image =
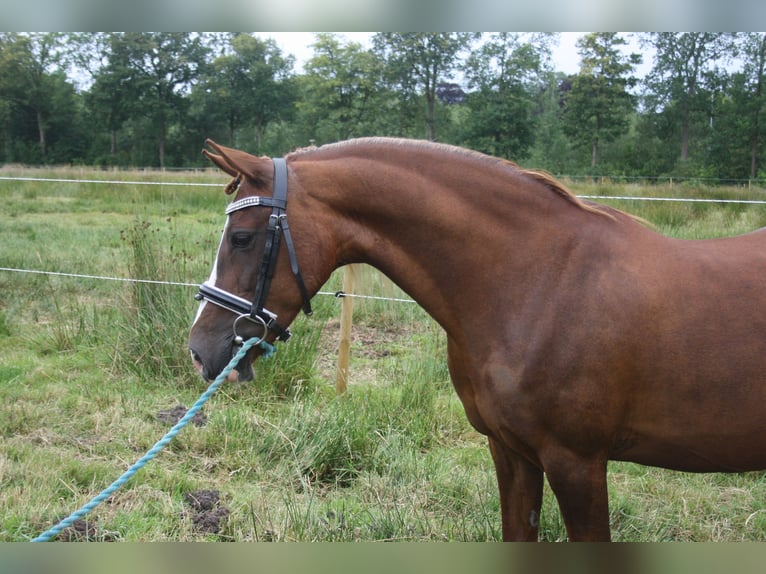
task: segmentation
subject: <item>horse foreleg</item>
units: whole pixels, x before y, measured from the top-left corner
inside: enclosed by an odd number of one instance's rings
[[[500,443],[490,438],[489,444],[496,470],[500,497],[502,517],[502,535],[504,541],[537,541],[543,493],[543,474],[541,470]]]
[[[570,541],[610,541],[610,534],[608,500],[606,477],[606,460],[598,459],[584,459],[568,453],[564,454],[559,453],[549,464],[545,464],[546,476],[558,502]]]

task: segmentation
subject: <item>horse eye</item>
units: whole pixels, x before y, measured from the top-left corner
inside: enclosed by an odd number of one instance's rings
[[[230,242],[233,248],[243,249],[248,247],[252,244],[255,234],[250,232],[238,232],[232,234],[230,238]]]

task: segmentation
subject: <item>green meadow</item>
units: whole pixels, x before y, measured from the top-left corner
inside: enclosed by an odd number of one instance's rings
[[[483,437],[469,426],[446,371],[446,340],[438,327],[416,304],[356,299],[348,392],[339,396],[334,390],[341,303],[332,296],[316,295],[314,316],[295,320],[293,339],[270,359],[257,363],[254,382],[224,384],[203,409],[204,417],[184,430],[161,454],[84,520],[60,535],[62,540],[127,541],[499,541],[500,513],[493,466]],[[206,387],[190,364],[185,342],[197,306],[194,287],[0,271],[0,541],[25,541],[35,537],[99,493],[148,450],[172,426],[172,413],[192,405]],[[4,167],[0,175],[128,182],[90,183],[0,180],[0,267],[195,284],[208,277],[224,221],[224,176],[213,172],[101,172],[82,170],[25,170]],[[766,475],[761,472],[738,474],[688,474],[624,463],[611,463],[609,477],[612,538],[619,541],[737,541],[766,539]],[[661,232],[684,239],[740,234],[766,225],[766,205],[658,202],[604,200],[651,222]],[[743,199],[766,198],[762,189],[712,188],[690,184],[655,186],[570,182],[576,194]],[[549,542],[567,539],[554,497],[546,486],[540,536]],[[356,292],[387,297],[405,295],[371,268],[362,268]],[[335,292],[343,285],[339,271],[322,291]]]

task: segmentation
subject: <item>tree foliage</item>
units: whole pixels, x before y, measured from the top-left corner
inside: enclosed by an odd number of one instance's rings
[[[60,56],[58,52],[60,36],[52,33],[27,35],[14,33],[0,35],[0,99],[5,100],[6,108],[15,108],[18,120],[26,119],[27,126],[33,122],[36,128],[37,142],[36,158],[40,161],[46,161],[48,157],[48,131],[54,110],[54,103],[58,99],[64,106],[68,106],[68,102],[62,101],[67,97],[61,93],[66,91],[64,75],[62,71],[53,69],[53,65]],[[6,120],[6,137],[10,137],[10,120]]]
[[[680,129],[680,161],[685,162],[689,159],[690,145],[695,115],[706,115],[709,111],[710,92],[720,77],[720,70],[716,68],[721,62],[722,58],[733,52],[732,35],[706,32],[672,33],[650,33],[648,42],[656,52],[654,67],[647,80],[649,91],[648,100],[657,112],[675,116],[674,122]]]
[[[750,149],[750,164],[749,177],[753,178],[757,176],[764,123],[764,115],[766,111],[766,51],[766,34],[749,32],[741,36],[740,50],[744,64],[741,75],[742,89],[742,103],[747,124],[743,129],[749,139]]]
[[[314,56],[305,64],[305,72],[300,81],[300,91],[302,96],[297,105],[301,125],[306,126],[305,137],[309,142],[319,144],[367,135],[380,135],[385,129],[378,121],[381,108],[385,106],[386,90],[382,82],[382,65],[372,52],[364,49],[359,43],[345,42],[333,34],[318,34],[314,46]]]
[[[421,97],[425,100],[425,138],[432,141],[436,139],[436,111],[437,99],[436,94],[439,84],[446,79],[450,79],[452,74],[457,67],[459,54],[468,47],[473,35],[469,33],[396,33],[387,32],[376,34],[373,41],[376,51],[386,64],[387,77],[392,87],[399,89],[406,99]]]
[[[591,151],[591,168],[595,168],[598,162],[600,143],[613,141],[628,130],[631,113],[635,106],[635,98],[629,91],[638,80],[631,75],[636,65],[641,62],[641,56],[637,54],[623,55],[618,48],[626,44],[626,40],[615,33],[589,33],[578,40],[578,52],[581,57],[581,71],[571,79],[571,88],[565,93],[563,121],[564,130],[576,144],[589,146]]]
[[[493,35],[468,57],[465,66],[465,73],[469,87],[474,89],[465,101],[470,112],[467,118],[463,143],[472,148],[497,156],[518,160],[527,157],[534,142],[537,123],[535,112],[541,91],[545,89],[546,81],[551,72],[550,63],[552,34],[536,34],[529,36],[511,33],[500,33]]]
[[[632,35],[599,32],[582,36],[577,47],[582,62],[578,73],[566,76],[551,65],[552,34],[377,33],[368,47],[334,34],[316,34],[312,55],[298,71],[293,56],[283,53],[275,42],[249,33],[127,33],[0,33],[0,162],[47,163],[82,163],[96,165],[186,166],[203,164],[198,150],[205,136],[261,154],[281,154],[293,148],[367,135],[418,137],[458,144],[556,172],[733,178],[763,177],[766,50],[766,33],[659,33]],[[639,57],[632,53],[638,39],[652,59],[650,71],[641,82],[634,77]]]
[[[230,36],[226,50],[214,59],[209,67],[204,70],[196,87],[195,99],[202,109],[198,112],[206,116],[205,120],[224,125],[226,139],[234,146],[239,145],[238,132],[249,129],[254,130],[256,151],[260,151],[263,146],[264,133],[269,124],[288,118],[290,109],[295,100],[294,87],[291,77],[293,57],[283,55],[273,40],[263,40],[247,34],[237,33]]]

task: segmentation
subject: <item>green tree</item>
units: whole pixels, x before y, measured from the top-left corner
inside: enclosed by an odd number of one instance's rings
[[[401,92],[404,97],[422,96],[425,101],[425,137],[430,140],[436,140],[436,117],[437,89],[440,83],[450,79],[453,73],[458,68],[460,54],[470,46],[471,40],[477,38],[477,34],[465,33],[397,33],[385,32],[376,34],[373,38],[374,48],[386,64],[388,81]]]
[[[121,35],[121,41],[125,43],[129,67],[131,68],[133,86],[139,95],[140,108],[135,108],[134,118],[140,113],[149,117],[151,122],[150,128],[154,133],[157,143],[159,167],[165,167],[166,146],[169,126],[183,118],[189,101],[187,96],[194,82],[200,74],[207,61],[209,50],[200,34],[190,33],[157,33],[129,32]]]
[[[559,174],[570,174],[575,172],[580,164],[574,151],[570,140],[563,131],[561,117],[563,106],[564,95],[571,86],[566,75],[561,72],[554,72],[548,76],[546,83],[537,98],[537,105],[534,114],[536,129],[535,141],[530,153],[529,163],[535,167]]]
[[[314,55],[304,66],[305,72],[301,80],[301,97],[298,105],[299,121],[305,134],[304,141],[314,140],[320,143],[379,133],[385,131],[380,112],[384,105],[385,89],[382,84],[382,63],[373,52],[364,49],[361,44],[354,42],[344,42],[334,34],[317,34],[313,45]]]
[[[475,149],[494,155],[516,160],[526,157],[534,142],[536,118],[534,112],[538,104],[537,98],[545,86],[550,73],[551,43],[554,38],[553,34],[524,35],[512,33],[499,33],[492,36],[471,53],[463,67],[469,87],[475,90],[468,96],[466,104],[471,114],[465,123],[464,144]]]
[[[642,59],[638,54],[624,55],[619,49],[628,42],[616,33],[591,33],[580,38],[577,43],[578,52],[581,57],[580,72],[572,78],[571,87],[564,100],[563,126],[566,133],[577,143],[591,148],[591,169],[598,164],[600,143],[612,141],[628,130],[630,113],[635,109],[635,98],[627,89],[635,85],[636,80],[631,74]]]
[[[262,149],[264,132],[270,123],[289,117],[295,102],[294,88],[291,81],[294,63],[292,55],[285,57],[272,39],[263,40],[245,33],[235,33],[230,36],[228,50],[213,60],[209,70],[200,81],[197,91],[205,96],[205,111],[216,117],[226,125],[227,137],[230,145],[238,145],[237,132],[247,128],[254,128],[256,150]]]
[[[748,32],[739,35],[739,54],[744,63],[743,70],[743,79],[745,84],[747,108],[746,113],[749,119],[748,131],[750,143],[750,165],[749,174],[751,178],[757,177],[760,165],[760,157],[762,142],[763,117],[766,112],[766,53],[766,33]]]
[[[747,178],[750,166],[751,108],[751,94],[745,75],[740,71],[729,76],[721,77],[722,84],[715,90],[710,93],[710,109],[707,124],[704,149],[699,154],[700,161],[696,173],[701,176],[719,178]]]
[[[645,42],[653,46],[655,53],[654,66],[647,78],[648,94],[646,100],[648,107],[658,113],[672,114],[680,130],[680,160],[685,163],[689,158],[692,122],[694,113],[702,114],[703,120],[709,115],[710,101],[709,81],[716,75],[716,67],[721,60],[733,52],[732,39],[731,35],[721,33],[699,32],[688,33],[652,33],[645,37]]]
[[[124,35],[117,33],[109,33],[93,37],[91,45],[94,51],[88,58],[99,61],[91,71],[92,83],[85,97],[86,104],[95,125],[107,131],[109,135],[111,163],[117,163],[118,141],[118,133],[128,119],[140,111],[139,103],[142,93],[142,89],[146,89],[142,72],[133,65],[132,47]]]
[[[66,79],[63,72],[63,54],[61,50],[61,36],[54,33],[32,34],[6,33],[0,35],[0,99],[5,100],[7,106],[22,108],[33,115],[37,130],[37,142],[40,161],[46,161],[48,149],[48,127],[53,108],[52,94]],[[5,137],[10,139],[10,134],[6,133]]]

